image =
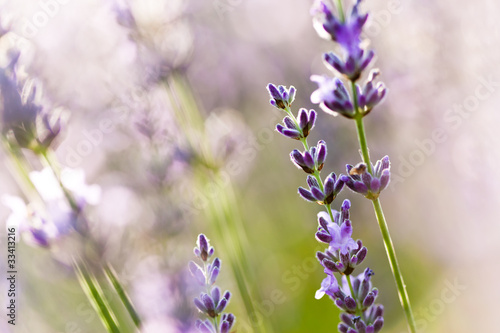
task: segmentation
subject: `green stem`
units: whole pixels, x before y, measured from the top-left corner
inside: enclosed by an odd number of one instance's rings
[[[339,17],[341,22],[345,22],[345,18],[343,10],[342,1],[343,0],[337,0],[337,4]]]
[[[135,309],[131,301],[117,277],[116,273],[112,267],[108,264],[104,265],[104,270],[108,279],[113,286],[119,297],[137,328],[140,329],[142,324],[141,320],[139,315]]]
[[[110,333],[120,333],[116,318],[104,296],[103,292],[95,278],[87,269],[84,263],[74,260],[74,268],[79,280],[81,286],[100,318],[106,329]]]
[[[388,228],[379,198],[372,200],[372,201],[381,233],[382,233],[383,240],[387,255],[389,259],[390,265],[392,271],[397,285],[400,301],[404,310],[408,324],[410,328],[410,332],[415,333],[417,330],[409,298],[403,278],[397,259],[395,250]]]
[[[416,333],[416,326],[414,317],[412,312],[409,298],[400,268],[397,259],[394,246],[392,242],[388,228],[379,199],[377,198],[372,200],[373,205],[378,223],[382,234],[384,244],[392,272],[395,279],[401,304],[404,310],[411,333]],[[355,84],[351,80],[351,85],[356,113],[355,119],[359,143],[364,162],[367,166],[369,174],[373,174],[372,165],[370,160],[368,147],[364,128],[363,119],[358,107],[357,100],[357,94]]]

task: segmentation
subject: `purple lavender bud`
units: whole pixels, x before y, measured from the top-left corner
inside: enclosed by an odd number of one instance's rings
[[[340,316],[340,318],[345,324],[349,326],[353,326],[354,323],[353,322],[350,315],[349,315],[345,313],[341,313]]]
[[[382,175],[380,178],[380,187],[379,191],[381,191],[385,189],[389,183],[390,181],[390,171],[387,169],[386,169],[382,171]]]
[[[315,197],[317,201],[323,201],[325,197],[324,193],[317,187],[313,186],[312,188],[311,186],[311,192],[314,197]]]
[[[342,333],[347,333],[347,332],[349,328],[349,326],[347,326],[347,325],[343,323],[339,323],[338,327],[338,331]]]
[[[326,143],[322,140],[318,142],[318,146],[317,163],[320,170],[321,170],[322,166],[323,165],[327,155],[327,150]]]
[[[355,299],[350,296],[346,296],[344,300],[345,305],[347,309],[351,311],[355,311],[357,307],[357,305]]]
[[[350,96],[347,92],[342,81],[337,78],[330,78],[325,76],[311,75],[311,81],[318,83],[318,89],[311,94],[311,103],[320,104],[320,107],[326,112],[333,115],[340,114],[348,118],[352,118],[354,115],[354,110],[350,100]]]
[[[318,200],[313,196],[311,192],[302,187],[299,187],[298,190],[299,195],[304,199],[308,201],[315,202]]]
[[[346,308],[344,301],[339,298],[336,298],[335,301],[336,306],[340,308],[341,309],[345,310]]]
[[[204,321],[202,321],[198,319],[197,321],[196,319],[195,327],[202,333],[212,333],[216,332],[216,331],[212,324],[208,319]]]
[[[356,254],[357,258],[357,265],[361,264],[364,260],[366,257],[367,253],[367,249],[366,247],[362,247],[360,251]]]
[[[211,296],[215,304],[218,304],[220,300],[220,289],[218,287],[214,287],[211,292]]]
[[[332,240],[333,239],[331,235],[323,231],[321,232],[317,232],[315,235],[316,239],[321,242],[329,244]]]
[[[230,313],[231,314],[223,314],[221,319],[220,332],[223,333],[229,333],[233,325],[234,325],[235,319],[234,315]]]
[[[303,108],[302,107],[299,111],[298,115],[299,123],[299,127],[302,129],[306,128],[306,127],[308,123],[308,117],[307,110]]]
[[[326,231],[328,230],[328,222],[323,216],[319,216],[318,218],[318,222],[321,227]]]
[[[381,161],[382,161],[382,165],[381,169],[383,170],[388,169],[390,168],[390,164],[389,155],[388,157],[387,155],[383,157]]]
[[[320,263],[325,259],[326,259],[330,258],[325,254],[322,252],[318,251],[316,254],[316,257]]]
[[[218,267],[213,267],[210,273],[209,284],[209,285],[213,285],[215,283],[220,271],[220,268]]]
[[[207,307],[205,305],[200,299],[196,298],[194,299],[194,303],[199,310],[204,313],[207,313],[208,311]]]
[[[288,129],[291,129],[295,130],[297,129],[295,123],[290,117],[286,116],[283,120],[283,122]]]
[[[349,328],[347,332],[348,333],[358,333],[355,329],[351,328]]]
[[[335,173],[332,172],[326,179],[324,186],[325,195],[328,195],[326,196],[333,194],[334,187],[335,183],[336,177]]]
[[[369,189],[371,184],[372,178],[371,174],[368,172],[366,172],[361,175],[361,179],[366,187]]]
[[[195,278],[198,283],[202,286],[205,286],[206,280],[203,271],[200,266],[199,266],[195,263],[192,261],[190,261],[188,265],[191,273]]]
[[[294,129],[288,129],[279,124],[276,125],[276,130],[283,135],[289,138],[298,140],[301,136],[300,132]]]
[[[374,312],[375,316],[375,318],[380,317],[382,317],[384,313],[384,309],[383,305],[378,304]]]
[[[336,263],[329,259],[324,259],[321,263],[323,266],[333,272],[339,272],[339,270],[337,268]]]
[[[363,320],[358,320],[355,324],[356,330],[357,328],[358,333],[366,333],[366,325]]]
[[[214,318],[216,316],[215,309],[215,304],[211,297],[207,294],[202,294],[201,297],[201,301],[202,301],[204,306],[207,310],[206,312],[209,316]]]
[[[364,299],[362,305],[363,303],[363,308],[365,309],[373,305],[374,301],[375,301],[375,297],[373,293],[371,292],[370,291]]]
[[[228,301],[227,299],[223,298],[219,303],[216,309],[215,310],[215,311],[217,314],[222,312],[226,308]]]
[[[226,291],[223,296],[223,298],[227,300],[228,301],[229,301],[231,297],[231,293],[228,291]]]
[[[317,117],[317,113],[313,110],[312,109],[309,111],[308,128],[309,132],[312,128],[314,128],[315,122]]]
[[[375,331],[373,325],[368,325],[366,328],[366,333],[374,333]]]
[[[380,191],[381,185],[381,181],[377,178],[373,178],[370,184],[370,191],[374,193],[379,193]]]
[[[374,322],[373,325],[374,331],[375,333],[379,332],[382,328],[384,324],[384,320],[383,317],[377,317]]]
[[[303,156],[304,162],[305,165],[310,169],[314,170],[315,166],[315,162],[313,157],[311,153],[309,151],[305,151]]]
[[[288,91],[284,86],[280,86],[276,87],[275,85],[270,83],[267,87],[267,89],[271,97],[270,104],[280,109],[286,110],[292,104],[295,97],[295,91],[296,93],[295,87],[291,86]]]
[[[211,252],[208,238],[203,234],[198,235],[197,244],[197,248],[194,249],[195,254],[201,259],[204,261],[206,261],[210,258],[209,253],[209,252],[213,253],[213,248]]]

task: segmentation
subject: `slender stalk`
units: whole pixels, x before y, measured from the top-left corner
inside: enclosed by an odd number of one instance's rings
[[[121,301],[129,314],[135,325],[139,329],[141,328],[142,322],[139,315],[135,309],[131,301],[116,275],[116,273],[112,267],[108,263],[104,267],[105,273],[108,279],[113,286]]]
[[[379,199],[377,198],[372,200],[373,205],[380,230],[382,234],[384,244],[392,272],[395,279],[401,304],[404,310],[411,333],[416,333],[416,326],[409,298],[401,271],[397,259],[395,250],[388,228]],[[355,84],[351,80],[351,85],[355,109],[357,113],[355,119],[358,138],[359,143],[364,163],[367,165],[368,171],[373,174],[372,165],[370,160],[369,153],[363,121],[363,118],[359,111],[357,103],[357,94]]]
[[[379,199],[372,200],[372,201],[384,242],[384,244],[389,260],[390,264],[398,289],[399,298],[405,313],[410,330],[413,333],[417,331],[415,321],[405,283],[404,284],[403,276],[400,270],[395,251],[392,241]]]
[[[98,314],[107,331],[110,333],[120,333],[116,318],[99,285],[95,278],[87,269],[84,263],[74,260],[74,268],[81,286],[95,310]]]
[[[346,21],[345,20],[344,12],[343,11],[342,0],[337,0],[338,11],[341,23],[342,22]]]

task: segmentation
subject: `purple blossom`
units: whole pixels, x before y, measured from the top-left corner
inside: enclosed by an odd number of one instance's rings
[[[369,77],[365,83],[363,88],[356,84],[358,103],[360,109],[363,116],[367,115],[371,111],[373,107],[379,104],[384,98],[386,94],[387,90],[382,82],[378,82],[375,86],[373,82],[380,73],[378,69],[373,69],[370,73]]]
[[[339,291],[339,288],[338,283],[335,277],[330,272],[325,270],[326,276],[321,283],[321,288],[316,291],[315,297],[316,299],[320,299],[326,294],[332,297]]]
[[[201,293],[199,297],[194,299],[194,303],[200,311],[206,314],[210,317],[214,318],[224,311],[231,297],[231,293],[227,290],[221,298],[220,290],[217,286],[211,290],[210,295],[206,293]]]
[[[203,261],[207,261],[212,256],[214,252],[214,248],[210,246],[209,240],[204,234],[200,234],[197,239],[197,245],[194,249],[194,254]]]
[[[327,36],[341,45],[346,52],[350,53],[359,48],[360,40],[362,29],[368,18],[368,14],[359,14],[359,6],[362,0],[357,0],[350,13],[345,17],[345,21],[343,22],[333,14],[329,6],[323,0],[316,0],[311,9],[311,13],[314,17],[314,26],[321,37],[325,37]]]
[[[319,104],[322,110],[332,115],[340,114],[348,118],[353,118],[355,114],[353,103],[351,101],[351,97],[348,92],[343,83],[340,79],[317,75],[311,76],[311,81],[318,83],[318,89],[311,94],[311,103]]]
[[[292,85],[287,89],[286,87],[279,85],[279,86],[269,83],[267,87],[269,93],[271,97],[270,104],[279,109],[285,110],[289,109],[295,98],[295,94],[296,90]]]
[[[350,204],[349,200],[344,200],[340,212],[333,210],[332,213],[334,220],[332,223],[330,216],[327,212],[322,212],[318,213],[318,230],[315,235],[317,240],[329,245],[328,249],[324,252],[317,252],[317,258],[324,268],[330,271],[348,275],[352,273],[355,267],[362,263],[366,256],[367,250],[360,240],[355,241],[351,238],[352,234],[352,226],[349,217],[349,212]]]
[[[344,61],[342,60],[332,52],[326,53],[324,54],[323,59],[330,69],[335,70],[344,75],[351,81],[356,81],[360,76],[363,70],[366,69],[371,62],[374,57],[374,53],[372,50],[366,51],[360,48],[359,48],[346,55],[346,60]]]
[[[315,237],[319,240],[323,242],[327,241],[329,245],[329,252],[335,252],[340,251],[340,254],[346,254],[350,251],[358,249],[358,245],[351,237],[353,231],[351,221],[345,217],[339,226],[339,221],[332,221],[329,214],[324,211],[319,213],[318,214],[318,219],[319,227]],[[348,200],[343,201],[348,203]],[[336,215],[340,217],[340,214]]]
[[[345,181],[347,180],[344,175],[340,175],[337,179],[336,174],[332,172],[325,180],[325,184],[322,190],[316,178],[310,175],[307,176],[307,182],[310,190],[308,190],[302,187],[298,187],[298,192],[301,197],[307,201],[316,202],[319,204],[330,204],[335,199],[338,194],[343,189]]]
[[[385,156],[375,164],[375,166],[372,165],[373,174],[370,174],[363,162],[355,166],[349,164],[345,167],[349,176],[345,184],[353,191],[359,193],[371,200],[377,199],[382,190],[386,188],[390,180],[390,164],[389,157]]]
[[[303,153],[302,153],[296,149],[291,152],[290,155],[291,160],[294,164],[296,166],[304,171],[309,174],[313,174],[316,170],[321,171],[323,167],[327,154],[327,149],[326,144],[323,140],[319,140],[317,146],[311,148]]]

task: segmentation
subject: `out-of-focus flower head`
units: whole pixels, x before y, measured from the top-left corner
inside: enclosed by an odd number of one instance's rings
[[[54,112],[50,112],[42,106],[40,87],[34,79],[28,79],[21,82],[17,80],[16,67],[19,57],[19,53],[12,52],[10,64],[5,68],[0,68],[1,126],[2,135],[8,138],[11,144],[15,144],[21,147],[30,149],[37,153],[43,152],[53,144],[54,140],[60,132],[61,128],[61,117]]]
[[[325,62],[338,71],[353,81],[357,80],[362,72],[369,64],[374,56],[373,50],[365,51],[361,46],[361,34],[363,27],[367,20],[369,14],[360,14],[359,7],[361,0],[357,0],[350,12],[345,18],[341,17],[336,17],[329,6],[323,0],[316,0],[310,12],[314,17],[314,26],[321,37],[325,37],[339,43],[345,54],[344,62],[333,53],[325,53],[324,58]]]
[[[21,198],[10,196],[2,197],[2,203],[10,208],[12,212],[7,221],[7,225],[17,225],[28,243],[44,247],[48,247],[57,240],[75,230],[80,211],[88,204],[95,205],[100,201],[100,188],[96,185],[86,185],[83,171],[66,169],[62,171],[61,182],[65,189],[75,200],[73,207],[53,172],[50,168],[46,168],[41,171],[32,171],[29,177],[43,202],[30,202],[27,206]]]
[[[311,103],[319,104],[322,110],[334,116],[340,114],[348,118],[353,118],[355,115],[354,107],[349,94],[342,81],[338,78],[333,78],[325,76],[313,75],[310,80],[318,84],[318,89],[311,94]]]

